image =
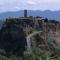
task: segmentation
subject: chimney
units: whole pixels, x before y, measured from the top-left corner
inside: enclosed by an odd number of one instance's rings
[[[24,17],[27,17],[27,10],[24,10]]]

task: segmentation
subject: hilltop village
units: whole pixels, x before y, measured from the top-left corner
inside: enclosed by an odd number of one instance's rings
[[[28,16],[27,13],[28,15],[27,10],[24,10],[24,17],[11,18],[7,18],[6,21],[9,22],[14,19],[16,22],[16,23],[21,25],[21,28],[22,26],[25,31],[24,27],[25,28],[28,28],[26,29],[27,33],[30,29],[35,30],[33,29],[38,30],[45,30],[45,27],[47,31],[48,30],[50,32],[54,31],[55,33],[56,31],[59,32],[60,26],[60,25],[59,21],[55,20],[49,20],[46,18],[44,18],[39,16],[33,17],[35,16]]]
[[[49,20],[49,19],[38,16],[34,17],[36,16],[28,16],[27,10],[24,10],[24,17],[20,17],[10,18],[6,18],[6,20],[3,24],[0,30],[0,48],[5,50],[7,53],[6,55],[9,56],[13,54],[18,55],[16,56],[22,55],[23,51],[28,50],[26,51],[31,51],[33,47],[34,48],[40,48],[44,50],[53,50],[54,52],[55,48],[55,47],[56,46],[51,44],[49,43],[50,41],[48,43],[48,40],[54,40],[55,40],[55,41],[53,41],[54,43],[55,44],[55,42],[56,40],[58,43],[60,42],[60,22],[59,22],[55,20]]]
[[[7,17],[6,22],[11,22],[12,21],[13,23],[15,20],[16,24],[17,24],[22,28],[23,28],[24,31],[27,37],[30,33],[31,34],[35,31],[42,31],[41,35],[40,33],[40,38],[38,39],[39,41],[38,40],[38,43],[33,44],[32,42],[28,42],[31,43],[32,46],[32,44],[36,46],[36,44],[39,45],[39,42],[40,41],[40,44],[41,42],[41,40],[40,40],[39,39],[43,39],[42,40],[42,41],[46,42],[47,42],[47,38],[51,37],[55,39],[59,42],[60,42],[59,38],[60,40],[60,23],[58,21],[54,20],[49,20],[46,18],[44,18],[39,16],[33,17],[35,16],[28,16],[27,13],[28,15],[27,10],[24,10],[24,17],[10,18],[8,18]],[[34,39],[34,38],[30,40],[32,41],[36,39]],[[42,36],[42,37],[41,38],[41,36]],[[14,21],[13,21],[13,20],[14,20]]]

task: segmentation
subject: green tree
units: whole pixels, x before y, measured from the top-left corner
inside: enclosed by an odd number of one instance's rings
[[[5,51],[6,51],[8,56],[13,54],[17,56],[19,56],[23,55],[24,50],[25,50],[26,39],[25,38],[25,34],[23,30],[23,28],[19,27],[21,26],[17,24],[18,22],[14,19],[8,19],[4,24],[2,27],[2,29],[0,31],[0,48],[5,49]]]

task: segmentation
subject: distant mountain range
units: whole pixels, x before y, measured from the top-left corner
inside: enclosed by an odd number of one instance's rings
[[[41,16],[45,18],[52,19],[54,19],[60,21],[60,11],[53,11],[47,10],[43,11],[35,10],[28,10],[28,16]],[[2,20],[8,17],[15,17],[24,16],[24,11],[22,10],[14,12],[8,12],[0,13],[0,20]]]

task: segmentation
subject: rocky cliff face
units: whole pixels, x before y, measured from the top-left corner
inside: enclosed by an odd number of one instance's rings
[[[0,30],[0,48],[2,49],[6,49],[4,50],[8,53],[7,54],[11,55],[12,54],[19,55],[17,56],[24,54],[22,53],[25,49],[26,41],[26,36],[36,30],[38,31],[41,30],[45,33],[50,34],[52,34],[49,32],[53,31],[51,32],[55,32],[59,30],[60,28],[60,27],[59,23],[58,23],[54,21],[48,21],[48,19],[40,20],[33,20],[32,18],[24,19],[25,20],[17,18],[13,18],[11,19],[6,19],[6,23],[5,21],[4,24],[3,24],[1,29]],[[40,41],[36,43],[39,43],[36,45],[41,44],[39,42],[42,40],[40,37],[35,40],[39,40]],[[26,32],[27,32],[27,33],[26,34]],[[44,40],[43,41],[44,43]]]

